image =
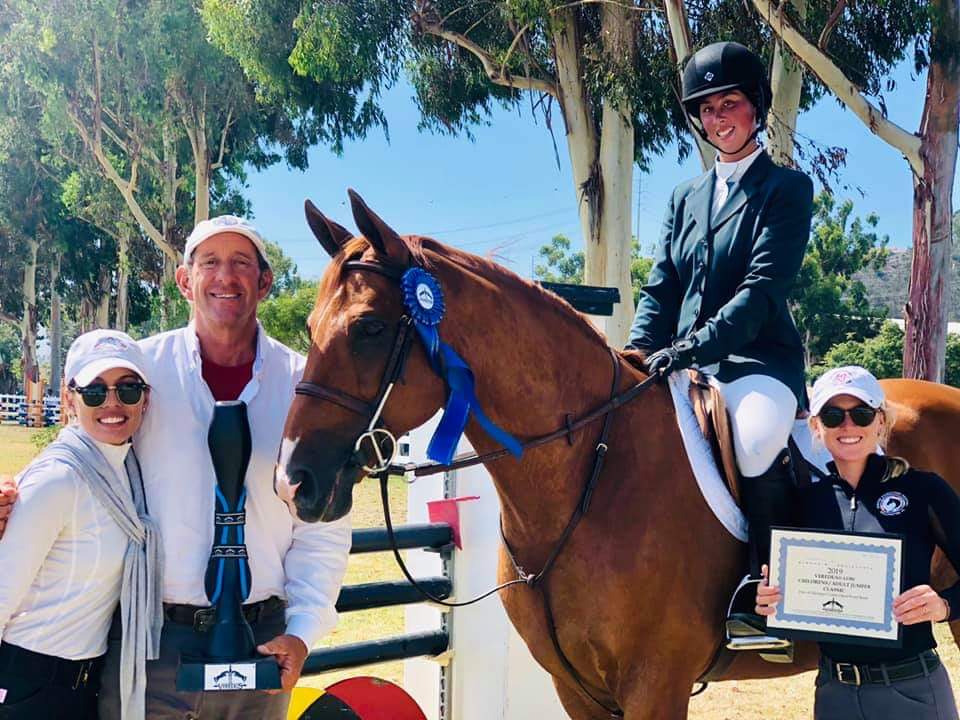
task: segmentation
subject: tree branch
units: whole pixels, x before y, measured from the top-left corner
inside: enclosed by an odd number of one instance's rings
[[[774,7],[770,0],[750,0],[754,6],[773,31],[823,84],[855,114],[860,118],[870,131],[903,154],[917,176],[923,176],[923,163],[920,153],[921,142],[920,138],[887,119],[844,74],[827,55],[803,37]]]
[[[68,102],[67,113],[84,144],[91,153],[107,179],[117,188],[134,217],[144,232],[157,246],[161,251],[175,262],[180,262],[180,253],[166,241],[162,234],[151,222],[140,204],[134,196],[134,189],[130,182],[124,180],[120,176],[110,159],[105,153],[102,146],[97,140],[96,132],[92,136],[80,116],[79,111],[74,104]],[[135,161],[132,166],[131,181],[136,180],[137,167]]]
[[[415,24],[420,31],[443,39],[466,50],[472,54],[480,61],[489,80],[495,84],[516,89],[536,91],[558,97],[558,90],[555,82],[533,77],[515,76],[499,67],[493,56],[487,51],[464,35],[444,29],[440,23],[435,20],[428,19],[424,14],[418,11],[413,18]]]
[[[826,52],[828,42],[830,36],[841,18],[846,5],[846,0],[839,0],[830,15],[819,37],[817,45],[820,50]]]
[[[229,130],[233,123],[232,116],[233,109],[231,105],[228,111],[228,115],[221,134],[218,157],[216,161],[212,163],[210,168],[211,172],[219,169],[223,166],[223,162],[225,151],[226,142]]]

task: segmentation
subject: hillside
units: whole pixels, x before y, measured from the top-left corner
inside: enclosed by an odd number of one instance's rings
[[[867,288],[872,303],[887,308],[889,318],[902,318],[909,284],[912,254],[910,250],[897,249],[890,252],[886,267],[881,271],[866,271],[857,275]],[[952,262],[950,296],[948,315],[948,321],[960,321],[960,252],[955,252]]]

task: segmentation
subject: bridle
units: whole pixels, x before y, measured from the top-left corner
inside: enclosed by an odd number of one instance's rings
[[[369,475],[377,475],[388,470],[395,459],[398,446],[396,438],[390,430],[380,425],[383,410],[395,385],[401,379],[410,350],[413,333],[413,319],[405,313],[400,319],[392,349],[374,401],[369,402],[338,389],[307,381],[300,381],[295,388],[295,394],[332,402],[365,418],[366,430],[355,440],[354,453],[358,454],[367,448],[377,464],[373,465],[364,464],[360,467]],[[343,265],[344,270],[354,269],[375,272],[398,282],[401,278],[406,268],[360,260],[348,260]],[[380,442],[389,443],[389,453],[384,454]]]
[[[358,414],[366,420],[366,430],[355,440],[354,453],[361,453],[368,442],[377,464],[361,466],[369,475],[379,479],[386,527],[395,559],[407,580],[428,600],[447,607],[461,607],[473,604],[505,588],[520,584],[534,588],[541,587],[577,526],[588,510],[608,451],[609,432],[614,411],[635,399],[660,378],[654,374],[619,393],[620,361],[615,352],[610,350],[613,367],[613,377],[609,401],[574,420],[568,417],[566,424],[555,431],[520,442],[521,448],[532,449],[564,437],[573,445],[573,433],[601,419],[602,424],[591,471],[580,498],[564,530],[539,572],[528,572],[520,565],[500,526],[501,540],[517,577],[467,601],[449,602],[422,588],[407,568],[401,556],[391,521],[388,494],[388,477],[392,474],[411,474],[416,478],[454,470],[496,460],[508,454],[508,449],[502,448],[482,454],[473,453],[448,464],[429,463],[400,465],[393,464],[397,451],[397,440],[380,422],[384,408],[396,383],[401,380],[415,332],[411,316],[405,313],[399,321],[392,349],[375,398],[369,402],[340,390],[309,381],[300,381],[295,388],[295,394],[330,402]],[[586,697],[613,718],[623,718],[622,710],[610,707],[591,692],[560,646],[548,595],[543,591],[547,624],[553,646],[562,664]],[[372,272],[399,282],[408,268],[357,259],[344,261],[342,269]],[[390,442],[390,452],[385,455],[379,444],[380,440]]]

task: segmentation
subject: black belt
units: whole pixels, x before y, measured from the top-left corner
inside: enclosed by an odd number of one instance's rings
[[[894,682],[908,680],[929,675],[942,664],[935,650],[927,650],[912,659],[897,663],[884,663],[872,665],[861,665],[850,663],[839,663],[823,658],[821,662],[821,669],[843,684],[858,686],[868,684],[888,684]]]
[[[77,690],[89,688],[95,691],[99,686],[100,675],[104,662],[104,656],[88,659],[72,660],[40,653],[4,642],[0,646],[0,666],[5,673],[13,669],[18,675],[48,678],[43,686],[54,686]]]
[[[198,632],[205,632],[214,619],[215,608],[181,604],[168,604],[164,603],[164,616],[166,620],[174,623],[193,626]],[[243,605],[242,609],[245,619],[252,625],[271,615],[284,610],[287,602],[276,596],[272,596],[265,600]]]

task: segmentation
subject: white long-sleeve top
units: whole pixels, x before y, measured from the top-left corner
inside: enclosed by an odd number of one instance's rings
[[[18,479],[19,495],[0,545],[0,641],[45,654],[74,660],[96,657],[106,652],[108,631],[120,596],[124,556],[128,545],[128,538],[91,491],[86,482],[67,466],[58,462]],[[121,477],[127,477],[123,464],[130,445],[115,446],[95,443]]]
[[[246,403],[252,443],[251,456],[245,479],[247,493],[245,538],[252,580],[248,604],[276,595],[287,600],[286,631],[302,639],[309,648],[336,625],[337,615],[334,607],[344,575],[351,539],[350,518],[331,523],[308,524],[294,518],[273,490],[273,474],[286,415],[305,363],[304,357],[270,338],[258,327],[257,348],[251,379],[238,399]],[[140,341],[151,367],[147,368],[152,388],[149,407],[133,444],[141,463],[149,512],[160,528],[165,555],[163,602],[208,606],[204,577],[213,541],[215,472],[206,441],[216,402],[202,376],[200,345],[192,325]]]

